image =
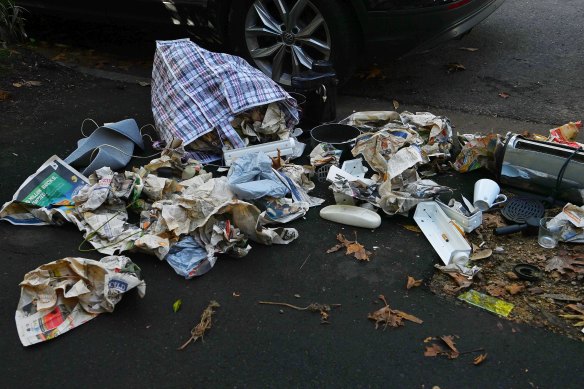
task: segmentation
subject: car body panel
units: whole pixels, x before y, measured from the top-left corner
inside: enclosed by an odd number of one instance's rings
[[[462,36],[502,5],[505,0],[412,0],[336,0],[350,7],[360,31],[366,54],[394,57],[429,50],[450,39]],[[56,0],[23,0],[18,3],[31,10],[65,16],[74,15],[83,16],[87,19],[104,20],[114,20],[140,24],[161,23],[185,28],[195,38],[203,42],[221,43],[227,41],[227,27],[231,2],[240,0],[130,0],[120,1],[110,0],[90,1]],[[389,9],[379,9],[379,7],[389,7]]]

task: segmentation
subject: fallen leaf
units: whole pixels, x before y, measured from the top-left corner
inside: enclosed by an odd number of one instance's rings
[[[22,82],[13,83],[12,85],[15,87],[19,88],[25,86],[23,87],[39,86],[43,84],[39,81],[27,81],[23,80]]]
[[[544,290],[540,287],[535,286],[535,287],[528,288],[527,291],[532,295],[536,295],[543,294],[544,292]]]
[[[550,293],[541,295],[542,298],[547,298],[560,301],[573,302],[579,302],[583,300],[583,298],[574,296],[570,296],[565,294],[548,294]]]
[[[346,255],[353,255],[357,259],[361,261],[369,261],[372,252],[366,250],[364,246],[359,243],[356,239],[356,231],[355,233],[355,241],[350,241],[345,238],[343,234],[338,233],[337,239],[340,243],[327,250],[327,253],[335,252],[344,247],[346,248]]]
[[[368,314],[368,319],[375,321],[375,329],[378,329],[380,323],[384,323],[384,330],[388,327],[396,327],[403,326],[403,319],[411,321],[418,324],[422,324],[424,322],[422,320],[414,316],[398,310],[392,310],[389,306],[386,300],[384,295],[379,295],[379,299],[380,299],[384,302],[385,306],[374,312]]]
[[[504,287],[497,285],[493,284],[489,284],[486,288],[487,293],[492,296],[495,297],[501,297],[506,295],[506,290]]]
[[[2,90],[0,90],[0,101],[4,101],[10,98],[10,93],[6,91]]]
[[[474,357],[473,363],[474,365],[478,365],[482,363],[486,360],[488,354],[486,352],[485,354],[481,354],[475,358]]]
[[[504,273],[509,279],[514,280],[520,279],[519,278],[516,273],[512,272],[506,272]]]
[[[511,294],[511,295],[515,295],[521,292],[525,289],[525,286],[520,284],[516,284],[515,283],[505,286],[505,290]]]
[[[459,63],[455,62],[451,63],[450,63],[447,65],[449,73],[462,71],[466,70],[465,66]]]
[[[506,99],[510,97],[510,94],[506,92],[501,92],[497,95],[500,97],[504,99]]]
[[[408,290],[414,287],[417,287],[421,285],[423,281],[422,279],[419,280],[415,280],[413,277],[409,276],[408,275],[407,283],[406,287]]]
[[[455,273],[449,272],[445,274],[448,274],[457,283],[459,287],[455,290],[457,291],[471,286],[473,282],[463,275],[459,273]]]
[[[459,47],[459,51],[460,50],[466,51],[473,52],[480,50],[478,48],[470,47]]]
[[[422,324],[423,322],[424,321],[418,318],[413,315],[409,314],[399,310],[394,310],[392,311],[400,317],[407,320],[418,324]]]
[[[428,337],[424,339],[423,342],[426,343],[430,342],[430,341],[434,340],[434,337]]]
[[[450,336],[441,336],[440,339],[448,348],[446,348],[441,344],[437,343],[433,343],[425,349],[424,355],[430,357],[435,357],[440,355],[444,355],[448,357],[448,359],[453,359],[457,358],[460,354],[455,345],[454,337],[449,335]]]
[[[476,261],[488,258],[492,255],[493,251],[490,249],[483,249],[472,253],[470,257],[470,258],[472,261]]]
[[[58,62],[62,62],[66,60],[67,58],[67,57],[66,53],[62,52],[58,54],[51,58],[52,61]]]
[[[330,248],[326,251],[326,253],[330,253],[335,252],[345,246],[342,244],[338,244]]]
[[[576,273],[584,273],[584,261],[579,260],[578,261],[579,257],[574,258],[569,256],[563,257],[557,256],[553,256],[547,263],[545,267],[545,272],[557,271],[562,274],[564,274],[568,271],[572,271]]]
[[[448,336],[441,336],[440,338],[450,349],[449,356],[448,354],[449,359],[454,359],[458,357],[459,356],[459,352],[455,346],[454,337],[450,335]]]
[[[397,111],[400,105],[398,101],[394,99],[393,102],[393,106],[396,111]]]
[[[173,310],[175,313],[179,311],[182,305],[182,301],[180,298],[173,303]]]
[[[572,325],[575,326],[584,326],[584,305],[582,304],[570,304],[565,307],[567,308],[578,313],[579,314],[564,314],[559,316],[561,317],[573,320],[580,320],[574,324]]]
[[[412,225],[403,225],[403,227],[407,230],[418,233],[422,233],[422,231],[418,226]]]
[[[377,67],[373,67],[366,73],[365,80],[376,79],[378,78],[382,80],[386,78],[383,73],[381,69]]]
[[[435,343],[434,343],[429,346],[426,346],[425,353],[424,351],[424,356],[431,357],[435,357],[439,355],[443,354],[447,351],[439,345]]]

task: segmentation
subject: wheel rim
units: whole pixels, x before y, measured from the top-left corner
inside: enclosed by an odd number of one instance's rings
[[[259,69],[275,81],[285,85],[291,85],[291,76],[308,69],[311,69],[313,61],[322,59],[329,60],[331,51],[331,40],[328,27],[321,13],[313,3],[307,0],[299,0],[295,2],[290,0],[256,0],[248,10],[245,21],[245,36],[247,47],[251,57]]]

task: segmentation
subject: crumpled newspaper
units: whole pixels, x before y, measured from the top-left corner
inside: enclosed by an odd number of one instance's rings
[[[464,173],[483,167],[488,167],[494,163],[496,149],[500,144],[502,146],[501,135],[492,133],[485,135],[477,135],[467,134],[460,136],[467,141],[463,146],[461,151],[452,166],[459,172]]]
[[[567,203],[561,212],[548,222],[547,227],[550,228],[558,228],[560,232],[560,241],[572,243],[584,243],[584,206],[579,207],[570,203]]]
[[[453,131],[449,119],[445,117],[440,117],[428,112],[418,112],[414,114],[406,111],[399,114],[404,124],[407,124],[419,134],[424,140],[424,144],[421,149],[429,156],[448,155],[452,146],[452,142]]]
[[[54,338],[92,319],[102,312],[113,312],[115,306],[126,292],[134,288],[138,290],[140,297],[145,297],[146,285],[140,277],[140,268],[126,256],[107,256],[98,261],[82,258],[69,257],[45,264],[26,274],[21,284],[21,295],[15,316],[18,333],[23,346],[28,346]]]
[[[309,155],[310,159],[310,165],[315,168],[326,165],[330,165],[339,166],[342,151],[327,143],[320,143],[313,149]]]

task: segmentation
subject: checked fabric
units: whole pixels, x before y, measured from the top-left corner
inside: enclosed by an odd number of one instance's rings
[[[275,102],[280,102],[286,118],[287,127],[291,127],[298,123],[298,113],[296,101],[276,83],[239,57],[205,50],[188,39],[166,41],[157,41],[152,76],[152,108],[155,124],[162,139],[168,142],[179,137],[185,145],[216,129],[222,139],[226,139],[235,148],[245,147],[244,142],[230,124],[237,114],[255,107]],[[201,162],[208,162],[222,158],[201,152],[197,157]]]

